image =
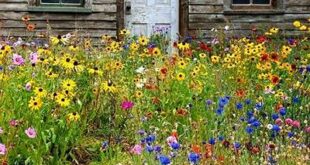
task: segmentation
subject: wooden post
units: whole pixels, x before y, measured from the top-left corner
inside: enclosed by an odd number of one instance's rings
[[[184,37],[187,34],[188,30],[188,7],[189,9],[188,3],[189,5],[188,0],[180,0],[179,7],[179,29],[180,35]]]

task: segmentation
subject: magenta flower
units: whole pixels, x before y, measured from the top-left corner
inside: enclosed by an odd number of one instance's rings
[[[129,151],[134,154],[139,155],[141,154],[143,149],[141,145],[139,144],[136,145]]]
[[[296,128],[299,128],[300,126],[300,122],[296,120],[294,122],[293,120],[292,126]]]
[[[287,118],[286,120],[285,118],[285,123],[290,126],[293,124],[293,120],[289,118]]]
[[[123,101],[121,105],[121,106],[123,110],[127,110],[131,109],[134,105],[134,103],[130,101]]]
[[[34,128],[30,127],[29,128],[25,130],[26,135],[30,138],[35,138],[37,134]]]
[[[7,150],[5,145],[1,143],[0,144],[0,155],[5,155]]]
[[[16,65],[23,65],[24,64],[24,60],[22,56],[17,54],[13,54],[13,64]]]

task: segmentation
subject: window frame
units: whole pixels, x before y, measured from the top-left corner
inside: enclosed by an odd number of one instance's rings
[[[42,3],[41,0],[28,0],[28,11],[31,12],[40,12],[63,13],[92,13],[92,4],[93,0],[80,0],[82,1],[81,4],[77,5],[78,4],[72,4],[64,3],[66,4],[55,3],[57,4],[51,3]]]
[[[233,0],[223,0],[224,2],[224,14],[284,14],[283,0],[270,0],[270,3],[268,4],[233,4]],[[251,0],[250,0],[250,2],[254,2]]]
[[[42,6],[46,5],[57,6],[61,6],[59,7],[68,6],[77,6],[82,7],[84,5],[85,1],[84,0],[80,0],[80,2],[78,3],[64,3],[60,2],[58,3],[45,3],[41,1],[43,0],[38,0],[41,7]],[[59,0],[61,1],[63,0]]]

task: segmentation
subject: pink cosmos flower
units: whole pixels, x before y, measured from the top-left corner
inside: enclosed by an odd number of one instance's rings
[[[300,122],[296,120],[294,122],[293,120],[292,126],[296,128],[299,128],[300,126]]]
[[[139,155],[141,154],[143,149],[141,145],[139,144],[137,144],[129,151],[134,154]]]
[[[30,138],[35,138],[37,134],[34,128],[30,127],[29,128],[25,130],[26,135]]]
[[[134,103],[130,101],[123,101],[121,105],[121,106],[123,110],[127,110],[131,109],[134,105]]]
[[[310,133],[310,126],[309,126],[305,128],[305,132],[308,133]]]
[[[6,151],[6,146],[4,144],[0,143],[0,155],[5,155],[7,150]]]
[[[25,89],[28,91],[30,91],[32,87],[31,83],[29,82],[25,85]]]
[[[36,64],[38,59],[38,54],[36,52],[32,52],[29,56],[29,59],[32,64]]]
[[[173,143],[177,143],[177,138],[174,136],[169,136],[166,140],[169,146],[170,145]]]
[[[293,122],[293,120],[289,118],[285,119],[285,122],[286,124],[291,126]]]
[[[17,54],[13,54],[13,64],[15,65],[19,65],[17,66],[22,65],[24,64],[24,60],[22,56]]]
[[[280,124],[281,126],[283,122],[282,119],[279,118],[275,120],[275,123],[280,126]]]

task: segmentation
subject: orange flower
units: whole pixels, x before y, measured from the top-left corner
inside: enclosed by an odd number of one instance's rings
[[[27,30],[30,31],[34,31],[36,25],[34,24],[27,24]]]
[[[178,135],[177,130],[173,130],[171,134],[171,136],[173,136],[177,139],[178,139]]]
[[[238,89],[236,92],[236,96],[240,97],[244,97],[246,94],[245,90],[241,89]]]
[[[275,75],[272,75],[270,81],[271,79],[272,84],[277,85],[280,81],[280,80],[279,76]]]
[[[30,17],[27,15],[26,15],[22,17],[22,21],[26,22],[30,21]]]
[[[196,153],[196,154],[200,154],[201,150],[199,145],[192,145],[192,148],[191,146],[192,151]]]
[[[186,109],[181,108],[179,109],[178,109],[176,113],[178,114],[176,115],[183,116],[187,115],[187,113],[188,113]]]

